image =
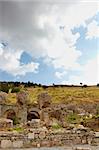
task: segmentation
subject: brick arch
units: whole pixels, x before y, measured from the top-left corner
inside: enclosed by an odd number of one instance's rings
[[[40,110],[36,108],[32,108],[28,110],[27,115],[27,120],[30,121],[33,119],[40,119]]]
[[[7,109],[4,114],[4,117],[8,119],[14,120],[16,116],[16,113],[14,109]]]
[[[8,110],[12,110],[15,111],[16,115],[18,111],[18,108],[14,105],[8,105],[4,104],[6,105],[1,105],[0,112],[1,110],[1,117],[5,117],[6,113]]]

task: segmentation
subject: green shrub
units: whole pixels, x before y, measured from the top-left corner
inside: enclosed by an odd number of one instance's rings
[[[1,84],[0,89],[0,91],[8,93],[10,88],[9,85],[5,84]]]
[[[57,124],[59,123],[54,123],[52,126],[53,129],[58,129],[62,128],[61,125]]]
[[[18,87],[13,87],[11,93],[16,93],[20,92],[20,88]]]
[[[19,124],[18,118],[16,117],[13,118],[13,123],[14,125]]]
[[[25,130],[21,127],[17,127],[13,129],[18,132],[23,132]]]
[[[69,123],[79,123],[80,121],[80,117],[75,113],[71,114],[73,113],[69,114],[66,118],[66,121]]]

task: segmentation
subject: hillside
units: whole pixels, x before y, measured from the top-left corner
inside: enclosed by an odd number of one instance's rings
[[[60,121],[64,123],[65,122],[71,124],[82,124],[96,130],[99,130],[99,87],[97,86],[89,86],[85,87],[79,86],[51,86],[47,87],[43,86],[32,86],[28,87],[26,86],[20,85],[16,88],[18,88],[18,91],[14,92],[10,92],[13,91],[10,86],[10,88],[8,93],[0,92],[2,96],[1,100],[2,98],[3,100],[3,93],[4,95],[6,104],[13,105],[15,105],[17,101],[17,94],[23,91],[28,94],[28,99],[26,103],[29,106],[27,107],[32,107],[32,105],[36,106],[37,108],[38,104],[38,96],[42,94],[42,93],[46,93],[50,96],[51,100],[50,107],[49,105],[48,110],[46,109],[49,113],[51,118],[49,119],[53,118],[57,119],[60,123]],[[24,97],[23,99],[21,94],[22,101],[25,103]],[[61,124],[63,127],[68,125]],[[47,97],[44,98],[47,99]]]
[[[81,87],[49,87],[45,89],[42,87],[35,87],[21,88],[21,90],[27,91],[29,95],[29,103],[35,103],[37,102],[37,98],[39,94],[43,92],[47,92],[51,97],[52,99],[52,103],[63,103],[67,104],[72,102],[73,103],[80,104],[89,103],[96,104],[94,103],[99,103],[99,87],[94,86],[92,87],[83,88]],[[12,102],[10,103],[15,103],[16,99],[16,93],[8,93],[8,99],[9,103]]]

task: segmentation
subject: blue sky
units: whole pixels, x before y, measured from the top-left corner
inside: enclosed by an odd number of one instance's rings
[[[60,4],[58,0],[54,2],[48,0],[47,2],[42,1],[40,2],[29,1],[25,0],[20,2],[16,1],[13,2],[9,1],[6,2],[0,1],[0,81],[25,81],[23,82],[31,81],[36,83],[49,84],[78,84],[81,82],[91,85],[99,83],[99,13],[98,9],[99,3],[95,0],[93,1],[75,0],[75,3],[71,1],[66,0],[66,1],[63,0]]]

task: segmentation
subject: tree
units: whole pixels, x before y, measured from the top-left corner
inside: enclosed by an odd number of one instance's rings
[[[99,83],[98,82],[97,87],[99,87]]]
[[[81,81],[80,83],[81,87],[83,83]]]
[[[86,88],[88,86],[85,84],[84,83],[83,88]]]

